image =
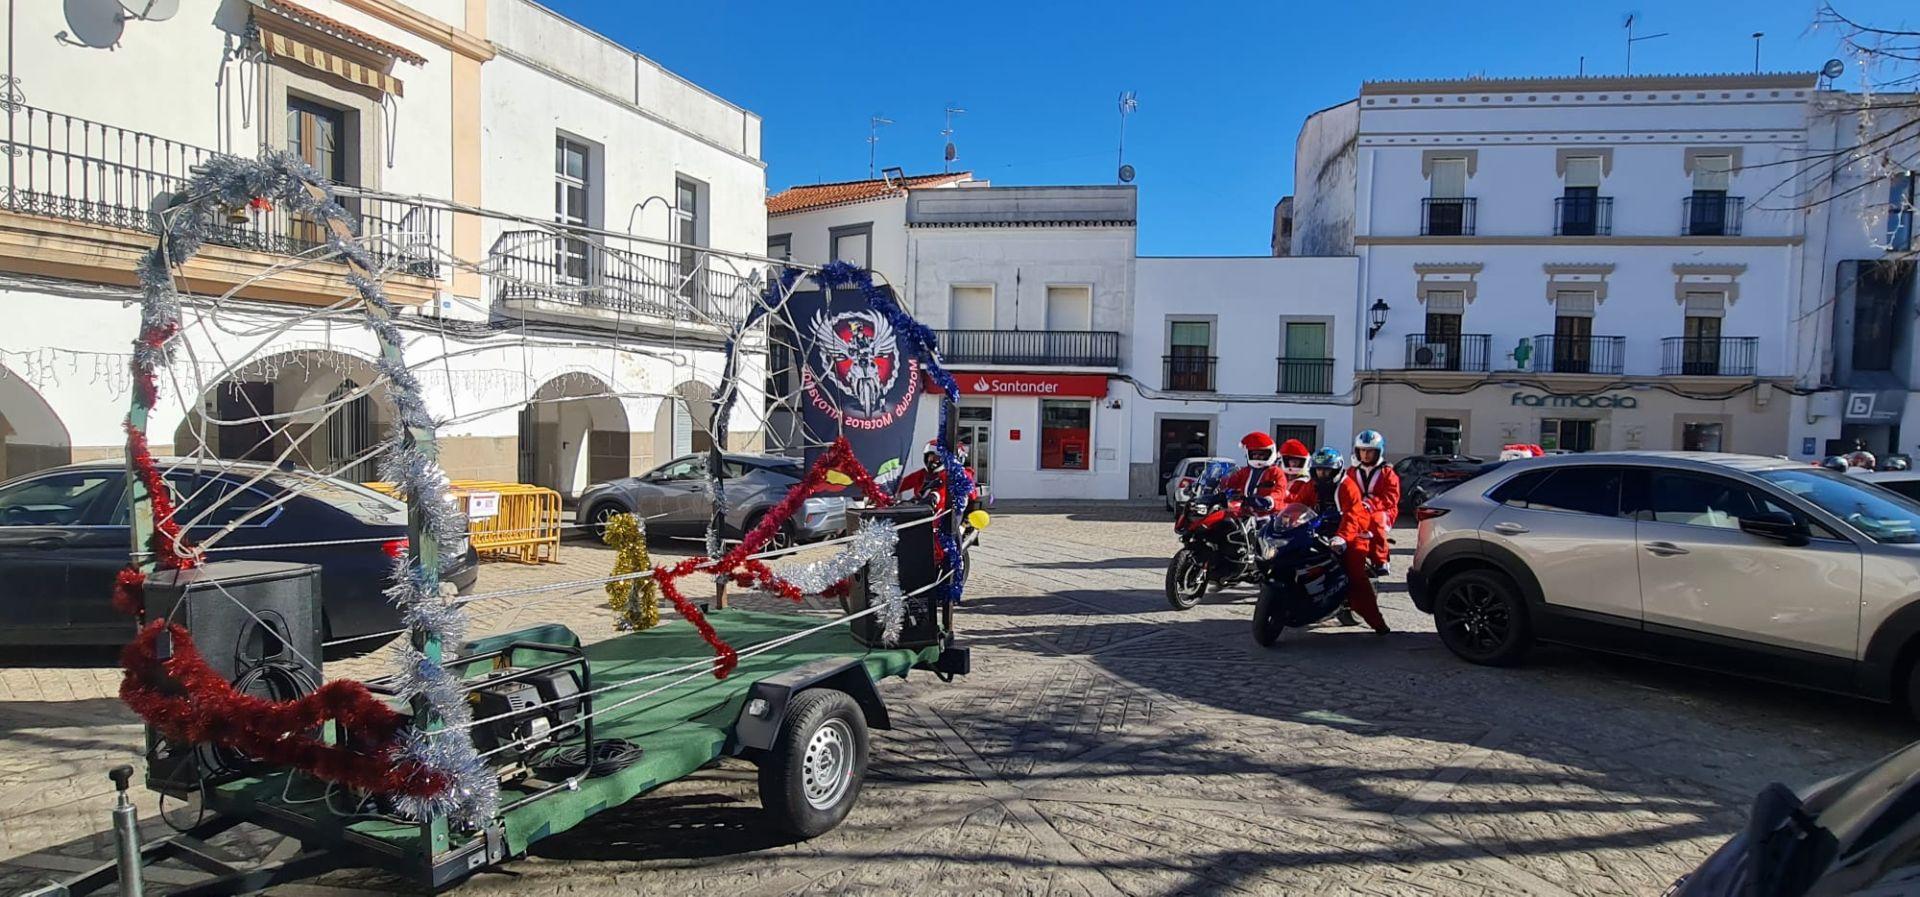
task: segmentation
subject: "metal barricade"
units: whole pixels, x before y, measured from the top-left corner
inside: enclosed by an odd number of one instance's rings
[[[453,480],[449,489],[467,515],[470,542],[480,557],[532,564],[557,561],[562,531],[562,508],[560,494],[554,490],[519,483],[479,480]],[[375,482],[364,485],[388,495],[395,494],[391,483]]]

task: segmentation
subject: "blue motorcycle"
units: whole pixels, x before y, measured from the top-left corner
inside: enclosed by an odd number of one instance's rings
[[[1310,506],[1295,503],[1263,519],[1257,529],[1256,561],[1261,591],[1254,608],[1253,633],[1255,641],[1263,647],[1273,646],[1285,628],[1310,626],[1338,613],[1345,601],[1350,581],[1339,554],[1333,551],[1329,536],[1321,532],[1322,520]]]

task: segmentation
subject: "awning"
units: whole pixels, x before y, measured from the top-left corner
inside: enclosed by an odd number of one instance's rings
[[[273,30],[269,24],[263,23],[259,29],[262,45],[268,55],[275,58],[295,61],[306,66],[397,97],[404,95],[402,81],[385,73],[318,48]]]

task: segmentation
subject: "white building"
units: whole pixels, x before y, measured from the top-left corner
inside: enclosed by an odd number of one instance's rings
[[[1492,456],[1507,442],[1538,443],[1550,449],[1693,449],[1780,453],[1786,447],[1794,384],[1794,326],[1802,269],[1803,215],[1764,200],[1796,177],[1789,163],[1806,153],[1815,74],[1662,77],[1606,77],[1369,82],[1357,99],[1310,116],[1300,134],[1293,210],[1295,255],[1355,255],[1359,261],[1355,314],[1370,326],[1347,330],[1341,353],[1362,359],[1355,425],[1382,430],[1393,453],[1455,452]]]
[[[1356,357],[1340,349],[1354,342],[1357,261],[1353,258],[1221,257],[1189,258],[1146,257],[1137,262],[1135,320],[1129,364],[1140,397],[1134,400],[1134,497],[1157,496],[1179,459],[1196,454],[1241,458],[1240,440],[1251,431],[1267,432],[1281,442],[1295,437],[1311,448],[1347,445],[1353,431],[1352,387]]]
[[[959,422],[977,476],[995,498],[1126,498],[1133,447],[1121,383],[1124,337],[1132,321],[1135,201],[1132,187],[994,187],[963,174],[906,177],[891,173],[878,180],[795,187],[769,198],[769,255],[844,260],[871,267],[923,323],[939,331],[943,355],[961,390]],[[933,437],[938,398],[923,399],[916,427],[915,443]]]
[[[177,188],[210,153],[289,148],[336,182],[394,194],[433,197],[578,229],[565,239],[501,218],[451,212],[428,201],[349,200],[395,270],[387,290],[410,311],[404,321],[442,428],[443,463],[454,476],[540,483],[574,495],[589,482],[643,470],[659,459],[703,447],[702,421],[721,369],[725,326],[752,294],[752,267],[706,251],[650,249],[619,236],[628,233],[756,255],[766,247],[758,118],[528,0],[225,0],[214,13],[104,24],[70,19],[58,3],[19,4],[6,72],[21,101],[8,107],[9,183],[0,211],[0,289],[21,313],[0,337],[0,418],[6,474],[121,452],[128,345],[138,326],[131,290],[134,260],[154,242],[147,216],[159,192]],[[191,301],[187,337],[198,354],[164,396],[150,428],[157,450],[290,460],[321,470],[342,469],[383,438],[384,403],[376,394],[325,420],[302,415],[284,432],[203,422],[302,409],[373,383],[374,343],[351,316],[297,318],[348,294],[339,264],[321,263],[255,280],[319,241],[311,224],[259,210],[220,233],[182,272],[187,289],[206,298],[240,287],[231,302]],[[758,445],[757,394],[735,418],[735,447]],[[371,478],[364,463],[344,472]]]

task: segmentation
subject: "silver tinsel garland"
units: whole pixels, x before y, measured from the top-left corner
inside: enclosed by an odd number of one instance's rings
[[[893,527],[878,520],[867,520],[862,523],[844,550],[829,558],[775,572],[783,579],[793,584],[806,594],[818,594],[858,573],[863,566],[867,569],[869,601],[880,606],[878,614],[883,626],[883,641],[889,646],[897,644],[905,614],[905,600],[900,582],[896,552],[899,537]]]
[[[346,224],[350,233],[356,223],[315,170],[288,153],[272,149],[257,160],[218,155],[201,164],[169,206],[158,213],[160,245],[143,256],[136,270],[142,287],[142,330],[169,336],[159,347],[137,339],[133,364],[148,373],[169,362],[181,321],[181,304],[172,271],[194,255],[227,210],[247,208],[257,198],[265,198],[290,215],[312,221],[327,238],[328,252],[365,272],[377,271],[376,259],[356,241],[339,236],[332,224]],[[450,495],[448,478],[431,453],[415,442],[415,434],[430,434],[436,425],[418,378],[402,361],[405,336],[395,322],[399,313],[377,281],[355,271],[345,279],[363,301],[366,326],[389,351],[378,363],[396,412],[391,442],[380,465],[381,474],[422,518],[421,539],[439,557],[465,534],[466,521]],[[473,829],[496,818],[499,806],[498,779],[476,752],[466,727],[472,716],[458,694],[459,678],[409,645],[394,653],[402,693],[422,699],[448,726],[431,731],[412,730],[395,752],[396,758],[413,761],[449,783],[446,791],[432,798],[410,802],[413,813],[446,814],[454,824]],[[394,583],[387,593],[414,634],[456,643],[465,625],[462,612],[442,597],[438,569],[419,564],[410,552],[397,563]]]

